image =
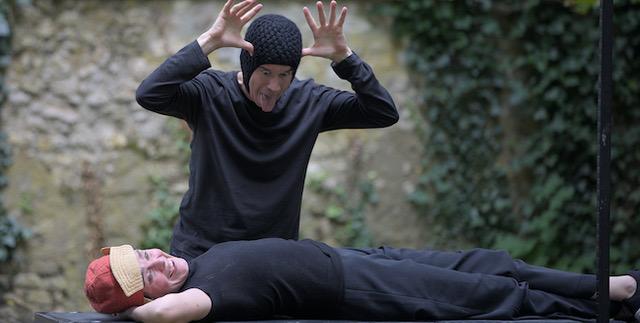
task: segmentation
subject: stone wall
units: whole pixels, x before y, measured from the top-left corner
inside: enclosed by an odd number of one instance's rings
[[[13,148],[13,164],[8,175],[11,183],[4,196],[12,215],[33,231],[33,235],[16,258],[17,275],[1,276],[0,315],[8,321],[30,321],[33,311],[90,311],[82,292],[84,270],[100,245],[137,243],[142,235],[140,227],[150,209],[151,189],[149,178],[159,176],[167,180],[177,199],[186,189],[185,165],[176,144],[176,131],[185,127],[180,121],[148,112],[137,105],[134,95],[138,83],[167,57],[195,38],[211,25],[223,1],[69,1],[39,0],[18,6],[14,32],[14,56],[8,77],[10,96],[2,117]],[[416,215],[406,200],[406,193],[411,190],[421,146],[414,133],[412,121],[408,120],[413,97],[399,51],[386,30],[368,19],[358,3],[343,1],[351,8],[345,29],[351,47],[373,66],[380,80],[392,94],[399,107],[402,119],[395,127],[379,130],[344,130],[322,134],[314,150],[308,177],[328,173],[323,185],[345,185],[349,179],[369,176],[380,198],[379,203],[366,209],[366,221],[376,243],[421,247],[428,243],[425,219]],[[335,243],[331,223],[323,214],[323,198],[308,189],[304,193],[302,235]],[[334,75],[327,60],[304,57],[296,77],[314,79],[331,86],[348,89],[349,85]],[[278,12],[291,18],[302,28],[304,44],[309,45],[312,40],[300,8],[310,1],[264,1],[264,12]],[[210,55],[213,66],[220,69],[238,69],[238,49],[223,49]]]

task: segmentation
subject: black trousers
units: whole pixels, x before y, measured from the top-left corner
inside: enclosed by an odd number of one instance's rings
[[[594,318],[596,314],[596,302],[592,299],[596,289],[596,279],[594,275],[577,274],[530,265],[520,260],[513,259],[506,251],[479,249],[461,252],[449,252],[381,247],[369,249],[338,249],[344,266],[345,284],[344,302],[339,311],[341,318],[365,320],[487,319],[504,319],[544,317],[551,318]]]

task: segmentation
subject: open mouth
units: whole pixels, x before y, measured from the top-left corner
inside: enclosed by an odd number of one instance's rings
[[[271,104],[272,98],[273,96],[268,94],[262,93],[259,95],[259,99],[261,107],[266,108],[270,106]]]

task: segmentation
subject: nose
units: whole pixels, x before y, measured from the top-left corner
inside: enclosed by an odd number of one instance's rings
[[[271,78],[269,81],[268,85],[268,89],[273,92],[278,92],[280,91],[282,87],[279,80],[276,78]]]
[[[149,270],[153,270],[159,272],[164,272],[165,270],[166,264],[165,259],[160,257],[155,257],[157,258],[151,259],[148,262],[147,267]]]

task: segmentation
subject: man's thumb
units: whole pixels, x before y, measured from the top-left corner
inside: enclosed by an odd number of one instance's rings
[[[249,52],[250,56],[253,56],[254,51],[254,47],[250,42],[244,41],[241,46],[241,48],[247,50]]]
[[[312,55],[312,49],[310,48],[303,48],[302,51],[302,56]]]

